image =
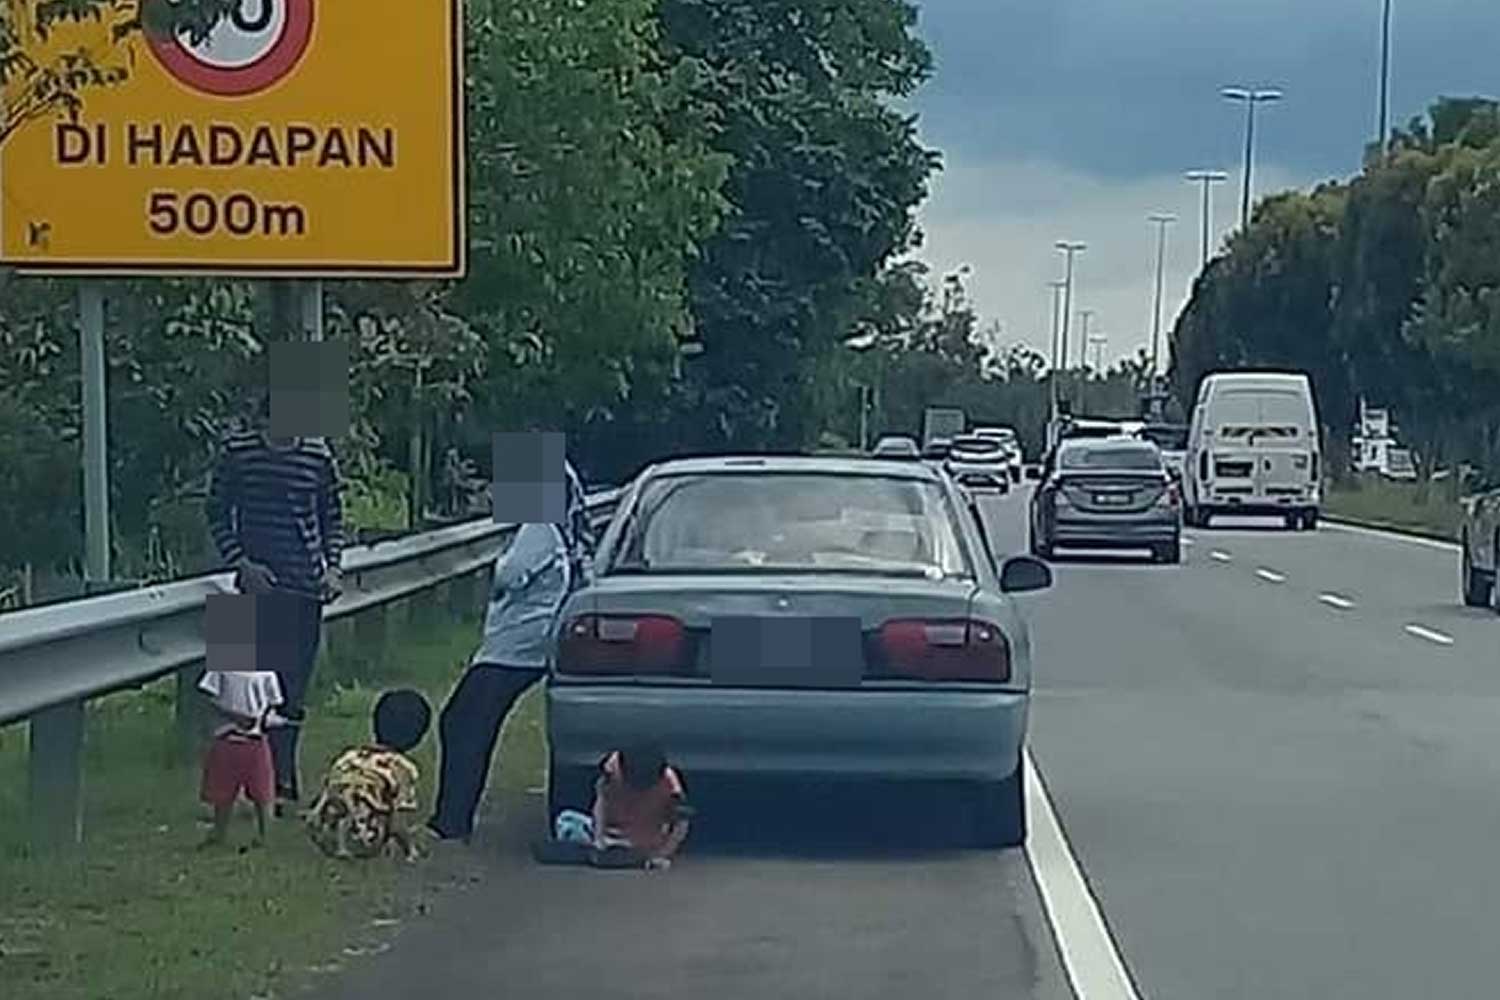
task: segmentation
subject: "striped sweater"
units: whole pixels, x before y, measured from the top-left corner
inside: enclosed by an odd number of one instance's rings
[[[232,565],[244,557],[268,566],[277,579],[277,589],[321,598],[330,566],[339,566],[343,541],[342,516],[336,460],[327,444],[320,439],[299,439],[295,445],[281,450],[270,446],[261,433],[235,433],[227,436],[213,478],[207,513],[212,536],[222,558]]]

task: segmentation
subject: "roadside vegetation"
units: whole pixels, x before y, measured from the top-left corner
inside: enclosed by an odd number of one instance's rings
[[[1334,486],[1328,494],[1325,508],[1330,515],[1373,526],[1409,531],[1455,541],[1460,537],[1462,510],[1454,489],[1448,482],[1424,483],[1392,482],[1376,476],[1362,476]]]
[[[317,853],[294,818],[275,820],[265,849],[195,849],[207,829],[205,812],[197,803],[198,760],[173,761],[172,680],[145,689],[100,700],[90,707],[85,765],[86,843],[78,853],[51,856],[28,851],[24,726],[0,730],[0,969],[6,1000],[156,1000],[285,995],[289,989],[379,950],[401,924],[419,918],[433,896],[467,880],[463,858],[448,851],[412,867],[396,861],[337,862]],[[304,782],[314,783],[334,754],[347,745],[368,740],[373,700],[381,689],[408,684],[425,692],[437,711],[473,649],[478,620],[405,625],[380,668],[325,657],[303,744]],[[531,698],[508,723],[492,794],[516,793],[541,784],[545,768],[539,699]],[[424,810],[435,789],[436,725],[415,755],[423,772]],[[230,844],[246,845],[252,826],[248,814],[237,817]]]

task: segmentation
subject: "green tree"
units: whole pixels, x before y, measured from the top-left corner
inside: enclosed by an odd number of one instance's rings
[[[813,0],[663,0],[665,33],[673,51],[708,68],[697,91],[719,112],[715,148],[734,157],[726,191],[733,210],[722,231],[708,243],[692,274],[692,310],[706,350],[693,371],[702,384],[691,419],[711,446],[734,448],[798,445],[811,440],[824,423],[827,398],[818,388],[828,354],[840,351],[882,266],[915,244],[914,208],[924,195],[937,158],[918,143],[913,118],[892,108],[892,100],[907,97],[931,70],[930,54],[914,34],[915,8],[905,0],[859,0],[834,5]]]

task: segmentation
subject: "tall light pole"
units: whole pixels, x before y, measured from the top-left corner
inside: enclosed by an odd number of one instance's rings
[[[1091,309],[1081,309],[1078,314],[1081,322],[1081,330],[1079,360],[1081,366],[1087,366],[1086,350],[1089,334],[1089,327],[1092,319],[1097,313]]]
[[[1379,98],[1379,134],[1377,140],[1377,149],[1380,160],[1384,160],[1388,146],[1389,132],[1389,99],[1391,64],[1391,38],[1392,0],[1384,0],[1383,8],[1381,52],[1381,72]]]
[[[1246,138],[1240,226],[1242,230],[1248,227],[1251,201],[1255,127],[1255,112],[1257,105],[1277,101],[1283,98],[1283,92],[1278,89],[1268,88],[1260,89],[1240,87],[1226,87],[1221,90],[1222,96],[1228,100],[1243,102],[1247,109]]]
[[[1060,365],[1060,323],[1062,295],[1067,283],[1061,280],[1047,282],[1051,292],[1051,367],[1049,382],[1050,415],[1054,420],[1057,415],[1057,408]]]
[[[1093,375],[1094,379],[1102,381],[1102,354],[1108,338],[1098,334],[1087,338],[1087,344],[1094,348],[1094,356]],[[1100,395],[1102,399],[1106,387],[1101,386]]]
[[[1086,244],[1081,242],[1058,240],[1054,247],[1065,254],[1064,300],[1062,311],[1061,348],[1061,365],[1064,370],[1068,365],[1070,335],[1070,317],[1073,294],[1074,272],[1074,257],[1086,249]]]
[[[1158,371],[1159,346],[1162,318],[1164,272],[1167,230],[1170,225],[1176,222],[1176,215],[1159,213],[1150,216],[1148,221],[1157,226],[1158,231],[1155,282],[1152,343],[1150,356],[1151,362],[1152,392],[1155,392],[1155,381]]]
[[[1186,174],[1187,180],[1200,184],[1202,188],[1201,223],[1201,264],[1205,270],[1209,262],[1211,243],[1211,228],[1212,206],[1211,191],[1213,184],[1226,182],[1229,176],[1226,172],[1214,170],[1194,170]]]

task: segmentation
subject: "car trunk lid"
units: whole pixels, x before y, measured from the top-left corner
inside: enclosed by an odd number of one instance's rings
[[[1065,474],[1061,480],[1061,489],[1072,507],[1091,513],[1137,513],[1147,510],[1160,501],[1167,486],[1162,474],[1151,472],[1095,472],[1084,474]]]

